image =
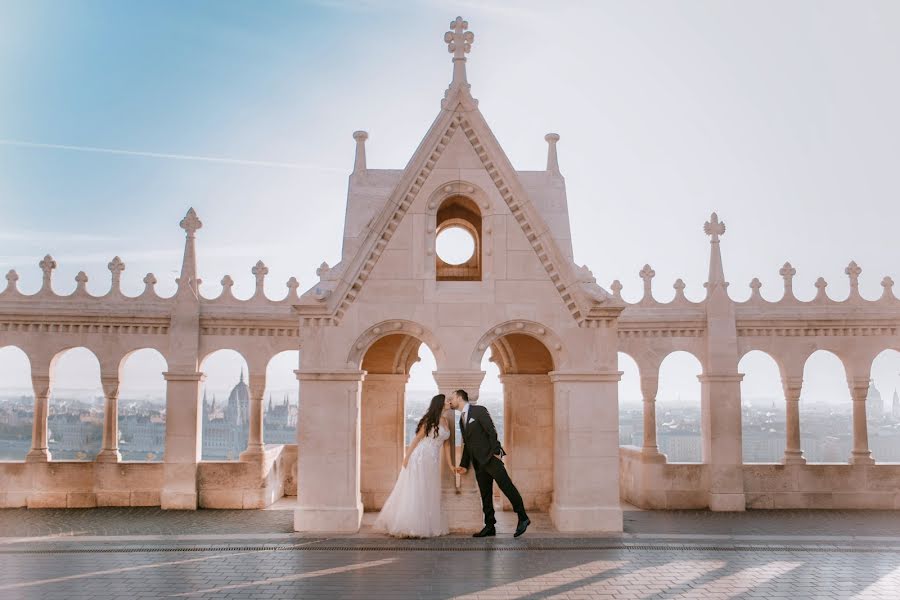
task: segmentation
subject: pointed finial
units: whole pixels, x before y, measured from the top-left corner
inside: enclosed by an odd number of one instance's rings
[[[368,137],[368,132],[360,130],[353,133],[353,138],[356,142],[355,157],[353,173],[356,174],[364,173],[367,168],[366,159],[365,142]]]
[[[316,273],[320,280],[324,280],[329,272],[330,268],[327,262],[323,261],[319,267],[317,268]]]
[[[186,231],[188,237],[194,237],[195,232],[202,227],[202,223],[198,217],[194,209],[190,208],[183,219],[179,223],[180,227]]]
[[[719,221],[717,214],[713,212],[709,220],[704,225],[704,232],[711,237],[711,243],[719,243],[719,236],[725,234],[725,223]]]
[[[466,59],[465,54],[469,53],[471,49],[471,45],[474,41],[474,32],[468,31],[468,22],[458,16],[455,20],[450,23],[450,31],[445,32],[444,39],[448,46],[448,51],[453,54],[453,78],[451,82],[451,88],[455,86],[468,86],[466,75],[465,65]]]
[[[544,138],[548,143],[547,170],[550,174],[559,175],[560,171],[558,162],[557,149],[556,145],[560,138],[560,136],[556,133],[547,133]]]

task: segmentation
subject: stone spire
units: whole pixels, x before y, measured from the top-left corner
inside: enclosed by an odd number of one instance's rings
[[[186,236],[182,267],[180,276],[178,280],[178,286],[179,290],[188,289],[192,291],[196,297],[199,293],[198,289],[196,255],[195,242],[195,235],[196,231],[202,228],[202,223],[193,208],[190,208],[185,216],[180,223],[180,227],[185,230]]]
[[[719,221],[717,214],[713,212],[709,220],[704,225],[704,231],[710,238],[711,250],[708,281],[706,286],[708,295],[712,293],[713,289],[719,286],[728,287],[724,277],[724,273],[719,243],[719,237],[724,234],[726,229],[724,222]]]
[[[468,31],[468,22],[458,16],[455,20],[450,23],[450,31],[445,32],[444,36],[444,40],[448,45],[448,51],[453,54],[453,77],[450,86],[452,88],[461,86],[468,89],[469,85],[467,81],[465,64],[467,59],[465,55],[470,52],[472,43],[474,42],[474,32]]]
[[[548,143],[547,172],[553,175],[560,175],[556,145],[560,138],[560,136],[556,133],[549,133],[545,135],[545,139]]]
[[[354,163],[353,174],[361,174],[365,172],[367,168],[366,161],[366,157],[365,142],[368,137],[368,132],[360,130],[353,133],[353,138],[356,142],[355,159]]]

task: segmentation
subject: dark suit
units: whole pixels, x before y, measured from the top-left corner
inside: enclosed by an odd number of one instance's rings
[[[466,424],[460,416],[460,425],[463,441],[463,446],[460,466],[467,469],[473,465],[482,500],[482,505],[486,525],[493,526],[496,522],[493,505],[493,482],[497,483],[503,493],[509,500],[520,521],[527,517],[521,496],[511,480],[502,461],[496,457],[505,455],[497,436],[495,427],[487,409],[482,406],[469,404]]]

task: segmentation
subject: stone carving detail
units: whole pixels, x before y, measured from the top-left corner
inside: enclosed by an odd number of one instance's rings
[[[42,287],[41,291],[44,292],[52,293],[52,273],[57,267],[57,262],[48,254],[40,261],[39,266],[43,272]]]
[[[851,298],[859,298],[858,281],[859,275],[861,274],[862,270],[855,261],[851,261],[845,271],[849,278],[850,288],[850,294]]]
[[[252,274],[255,276],[256,282],[256,289],[255,296],[264,296],[264,284],[265,278],[269,271],[268,268],[260,259],[251,270]]]
[[[791,262],[785,262],[783,266],[779,271],[779,272],[783,279],[784,283],[784,299],[794,298],[792,287],[792,283],[793,279],[796,274],[796,269],[792,267]]]
[[[198,217],[194,209],[190,208],[184,218],[179,223],[180,227],[186,231],[188,237],[194,237],[197,230],[202,229],[202,223]]]
[[[711,237],[711,241],[715,243],[719,242],[719,237],[725,233],[726,228],[724,222],[720,222],[716,213],[713,212],[709,221],[704,224],[704,232]]]
[[[120,286],[121,274],[125,269],[125,264],[118,255],[116,256],[106,265],[111,273],[111,285],[110,294],[120,294]]]
[[[654,301],[652,294],[652,280],[656,274],[649,264],[645,264],[641,271],[640,270],[639,275],[643,281],[644,293],[641,303],[647,303]]]

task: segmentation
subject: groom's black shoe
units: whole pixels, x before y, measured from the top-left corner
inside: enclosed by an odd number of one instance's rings
[[[518,537],[524,534],[530,524],[530,519],[526,517],[525,519],[519,521],[515,532],[513,537]]]
[[[473,537],[478,538],[485,537],[496,536],[496,531],[494,525],[486,525],[480,532],[473,534],[472,538]]]

